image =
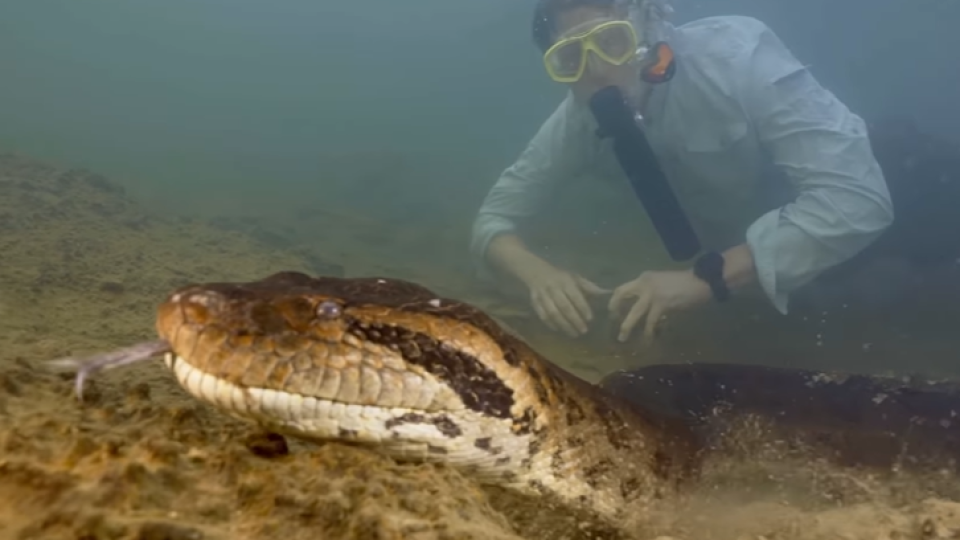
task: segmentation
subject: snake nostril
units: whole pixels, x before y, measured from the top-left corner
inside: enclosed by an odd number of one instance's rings
[[[323,301],[317,305],[316,312],[317,316],[324,319],[334,319],[339,317],[342,312],[341,307],[336,303],[332,301]]]

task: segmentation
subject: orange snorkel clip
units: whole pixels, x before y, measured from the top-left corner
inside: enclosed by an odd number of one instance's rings
[[[673,51],[667,43],[662,41],[653,45],[648,53],[651,59],[643,69],[641,75],[642,79],[649,83],[656,84],[665,82],[671,79],[675,72],[675,60]]]

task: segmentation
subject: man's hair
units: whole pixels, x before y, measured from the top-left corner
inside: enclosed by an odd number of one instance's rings
[[[538,0],[534,10],[534,15],[532,23],[532,35],[535,43],[542,53],[546,52],[553,43],[557,30],[557,20],[560,14],[569,10],[581,7],[593,7],[612,10],[619,9],[622,4],[622,0]]]

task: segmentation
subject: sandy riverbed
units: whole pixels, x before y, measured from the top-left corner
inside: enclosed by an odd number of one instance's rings
[[[331,214],[331,230],[352,231],[341,249],[326,249],[327,257],[293,246],[269,247],[259,238],[228,224],[149,215],[116,184],[94,173],[53,167],[26,157],[0,154],[0,534],[0,538],[39,539],[367,539],[574,539],[580,534],[562,512],[539,510],[529,501],[511,501],[443,468],[396,464],[373,453],[336,444],[305,446],[286,440],[287,447],[251,426],[233,421],[186,396],[158,361],[108,373],[91,383],[85,404],[75,401],[69,376],[44,370],[40,361],[72,354],[87,354],[152,338],[153,308],[165,292],[185,282],[261,277],[278,270],[380,274],[416,279],[447,294],[481,301],[476,290],[434,268],[395,267],[376,253],[388,253],[384,245],[362,247],[362,242],[406,237],[377,231],[377,223]],[[897,487],[831,470],[742,462],[717,468],[700,494],[658,519],[653,533],[688,540],[954,538],[960,536],[960,505],[930,496],[923,481],[912,479]],[[568,355],[565,367],[593,381],[602,373]],[[510,319],[510,309],[491,300],[482,305]],[[410,250],[426,249],[420,239]]]

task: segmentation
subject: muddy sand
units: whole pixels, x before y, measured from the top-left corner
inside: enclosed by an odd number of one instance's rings
[[[443,294],[473,300],[509,319],[511,309],[489,300],[484,303],[473,289],[436,270],[390,266],[388,248],[364,246],[363,237],[405,238],[377,230],[377,223],[328,212],[332,231],[347,231],[339,249],[331,249],[332,236],[322,248],[337,260],[291,245],[273,249],[258,236],[228,223],[152,215],[110,180],[89,171],[58,168],[26,157],[0,154],[0,519],[0,539],[167,540],[208,539],[560,539],[586,536],[562,509],[551,509],[480,486],[443,467],[397,464],[372,452],[338,444],[306,445],[262,433],[254,426],[234,421],[187,396],[159,361],[108,372],[89,383],[84,404],[76,401],[70,376],[44,369],[43,360],[107,350],[151,338],[155,304],[172,288],[191,281],[250,280],[281,270],[389,275],[416,279]],[[932,495],[950,492],[951,479],[899,478],[891,481],[834,470],[815,462],[764,462],[754,456],[713,466],[698,493],[663,512],[637,538],[673,537],[682,540],[866,539],[960,538],[960,505]],[[598,375],[583,366],[557,361],[593,381]],[[422,237],[410,249],[425,249]]]

